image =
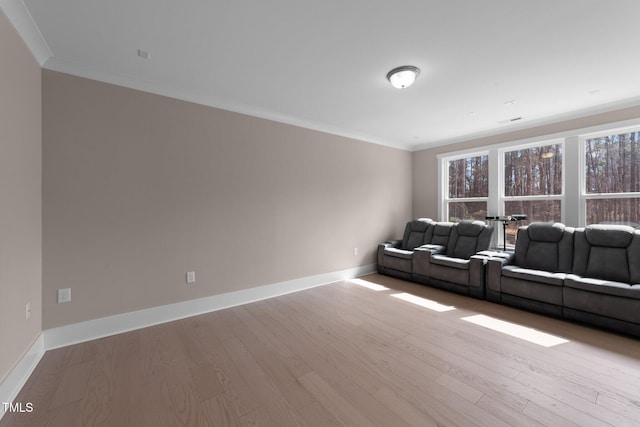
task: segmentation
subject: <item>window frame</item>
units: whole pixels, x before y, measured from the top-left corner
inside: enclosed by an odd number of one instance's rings
[[[565,222],[566,208],[566,174],[567,168],[566,161],[566,138],[556,137],[516,143],[507,143],[496,146],[483,147],[479,149],[445,153],[438,155],[438,187],[439,205],[438,210],[440,221],[449,221],[449,202],[468,202],[487,201],[487,216],[505,216],[505,202],[512,201],[559,200],[561,207],[561,222]],[[505,153],[512,151],[559,144],[562,154],[562,172],[561,195],[510,196],[505,196]],[[449,198],[448,166],[450,161],[473,157],[488,154],[489,170],[489,190],[488,197],[460,198]],[[504,245],[500,224],[494,223],[495,229],[492,246],[498,248]],[[490,222],[483,218],[484,222]],[[497,185],[493,184],[497,181]],[[508,212],[512,214],[516,212]]]
[[[596,198],[600,195],[585,195],[585,160],[583,139],[596,137],[600,135],[609,135],[640,129],[640,117],[636,117],[576,128],[566,128],[560,131],[526,137],[507,139],[511,136],[517,135],[506,130],[502,133],[493,136],[494,142],[483,145],[460,149],[452,149],[442,145],[422,148],[437,150],[434,154],[436,159],[437,179],[437,211],[426,215],[437,217],[439,221],[444,221],[445,215],[443,185],[448,184],[446,178],[442,174],[447,172],[442,163],[450,158],[458,158],[470,156],[480,153],[489,152],[489,194],[488,213],[498,212],[502,213],[504,208],[496,191],[492,191],[492,183],[498,182],[501,187],[504,181],[502,161],[498,153],[499,149],[508,151],[528,145],[544,145],[556,140],[564,140],[563,155],[563,191],[564,199],[562,209],[562,222],[568,226],[575,227],[584,227],[586,223],[586,197]],[[471,140],[463,139],[449,142],[451,143],[470,144]],[[617,193],[611,197],[626,197],[635,193]],[[535,131],[520,132],[520,136],[524,133],[535,134]],[[418,213],[418,216],[424,216],[425,213]],[[499,167],[493,166],[500,163]]]
[[[565,219],[566,179],[566,142],[565,138],[550,139],[522,144],[512,145],[504,147],[498,149],[498,165],[500,173],[499,190],[499,216],[510,215],[518,212],[505,212],[505,203],[511,201],[525,201],[548,200],[560,200],[561,217],[559,221],[564,223]],[[506,196],[505,185],[505,154],[512,151],[523,150],[539,147],[549,146],[551,145],[560,145],[562,155],[561,176],[562,174],[561,190],[561,194],[543,195],[515,196]]]
[[[491,158],[489,150],[481,150],[443,156],[438,163],[439,173],[439,212],[440,218],[444,218],[444,221],[448,221],[450,217],[449,214],[449,203],[464,202],[487,202],[487,213],[489,210],[489,196],[491,192],[491,187],[489,184],[488,197],[469,197],[465,198],[455,197],[453,198],[449,197],[449,162],[452,161],[482,156],[486,155],[488,157],[489,171],[491,170]],[[486,179],[490,180],[490,176]]]
[[[579,198],[580,207],[578,220],[581,227],[587,225],[587,203],[589,200],[616,199],[625,199],[640,198],[640,191],[634,192],[606,193],[587,193],[586,158],[586,146],[587,140],[602,137],[634,132],[640,132],[640,125],[633,125],[624,127],[614,128],[610,128],[596,132],[590,133],[586,133],[579,135]]]

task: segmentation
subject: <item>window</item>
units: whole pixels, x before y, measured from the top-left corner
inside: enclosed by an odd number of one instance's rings
[[[628,224],[640,229],[640,129],[630,131],[584,138],[584,190],[583,195],[585,207],[587,224],[600,223]]]
[[[524,214],[527,218],[526,222],[510,222],[506,233],[508,244],[514,244],[517,227],[536,221],[547,222],[562,222],[563,183],[562,144],[556,143],[512,150],[504,152],[503,165],[504,165],[503,214],[508,215]]]
[[[489,162],[487,153],[473,156],[447,160],[447,173],[448,190],[446,200],[446,207],[447,211],[446,216],[450,221],[456,222],[465,219],[479,219],[484,220],[487,214],[487,202],[489,193],[488,170]]]
[[[527,221],[507,222],[506,245],[514,244],[517,227],[536,221],[560,222],[572,227],[583,227],[589,224],[625,224],[640,229],[640,117],[615,125],[600,125],[589,128],[565,131],[549,136],[534,137],[526,140],[514,141],[438,155],[439,181],[439,220],[481,219],[486,221],[486,216],[501,217],[522,214],[527,215]],[[493,247],[503,247],[502,221],[493,222],[495,229]]]
[[[487,152],[456,155],[441,158],[443,189],[442,217],[454,222],[466,219],[486,220],[487,216],[508,216],[522,214],[527,216],[527,221],[507,222],[506,241],[508,245],[514,244],[518,227],[534,221],[561,222],[564,198],[563,163],[564,142],[560,140],[505,148],[492,148]],[[503,246],[502,222],[493,224],[496,228],[493,245],[497,247]],[[490,170],[490,164],[495,166]]]

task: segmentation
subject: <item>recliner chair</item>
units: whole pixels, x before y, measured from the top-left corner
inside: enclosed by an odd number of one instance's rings
[[[452,227],[445,251],[430,250],[425,258],[428,264],[422,281],[430,285],[481,299],[485,298],[485,265],[489,257],[477,253],[489,249],[494,228],[481,221],[475,221],[463,220]],[[414,260],[414,272],[421,268],[415,268],[415,264],[424,262],[422,256],[416,256]]]
[[[486,296],[489,301],[500,302],[521,308],[556,316],[563,316],[563,287],[566,276],[571,273],[573,260],[573,229],[560,223],[533,223],[518,229],[515,253],[504,259],[491,258],[487,265],[487,281]]]
[[[563,290],[564,316],[569,319],[585,322],[635,335],[640,337],[640,232],[626,225],[590,225],[585,228],[576,229],[574,233],[574,253],[572,271],[565,279]]]
[[[378,245],[377,256],[377,269],[379,273],[397,277],[406,280],[411,280],[412,276],[412,260],[415,249],[423,244],[431,242],[435,222],[428,218],[420,218],[407,222],[402,240],[395,240],[382,243]]]

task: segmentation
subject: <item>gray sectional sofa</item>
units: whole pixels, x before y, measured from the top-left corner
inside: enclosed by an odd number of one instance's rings
[[[514,252],[492,251],[488,249],[493,229],[481,222],[463,221],[457,224],[420,219],[408,223],[402,240],[386,242],[378,245],[378,272],[385,274],[532,311],[598,326],[640,338],[640,231],[624,225],[591,225],[581,228],[572,228],[559,223],[535,223],[519,228]]]
[[[492,258],[487,263],[487,296],[488,300],[594,325],[640,337],[640,232],[624,225],[593,225],[575,229],[559,224],[534,223],[519,229],[515,253],[502,259]]]
[[[425,218],[407,222],[403,239],[381,243],[378,247],[378,272],[407,280],[410,280],[483,299],[485,295],[485,265],[489,257],[477,254],[489,248],[493,231],[492,227],[480,221],[462,221],[458,223],[436,222]]]

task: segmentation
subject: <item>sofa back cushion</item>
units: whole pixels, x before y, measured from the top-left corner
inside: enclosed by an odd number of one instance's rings
[[[560,223],[533,223],[527,226],[521,227],[518,231],[515,252],[515,263],[519,266],[524,268],[554,272],[570,273],[571,269],[573,254],[573,228],[565,227],[565,225]]]
[[[402,246],[402,250],[414,250],[415,248],[424,244],[426,240],[430,240],[434,224],[432,220],[427,218],[421,218],[414,220],[407,223],[403,237]]]
[[[447,248],[447,256],[455,258],[468,259],[479,251],[488,249],[491,237],[493,231],[493,227],[487,225],[481,221],[473,221],[463,220],[455,225],[452,230]]]
[[[621,225],[603,225],[597,224],[576,230],[573,273],[585,277],[621,282],[628,283],[640,283],[640,273],[636,265],[640,255],[640,236],[632,227]]]
[[[450,235],[455,224],[451,222],[436,222],[434,227],[431,241],[425,243],[436,245],[441,245],[446,248],[448,246],[449,242]]]

